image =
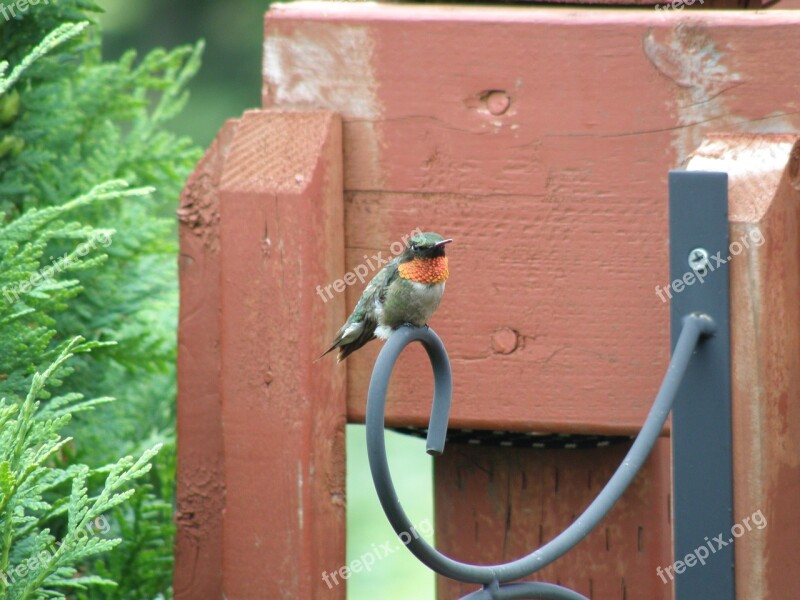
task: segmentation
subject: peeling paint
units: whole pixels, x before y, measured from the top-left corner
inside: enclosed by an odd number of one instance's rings
[[[283,108],[311,108],[332,110],[341,113],[344,117],[373,120],[379,118],[382,112],[377,96],[378,85],[372,66],[374,43],[366,27],[345,26],[333,28],[311,26],[294,29],[291,35],[269,35],[264,41],[264,81],[268,88],[264,93],[272,105]]]
[[[729,191],[731,198],[731,212],[728,218],[733,222],[756,222],[762,219],[768,207],[790,160],[796,137],[790,135],[738,134],[710,134],[688,158],[686,170],[701,171],[723,171],[729,173]]]
[[[298,516],[299,530],[302,531],[303,530],[304,518],[303,505],[304,507],[303,494],[303,465],[302,461],[299,461],[297,466],[298,470]]]
[[[742,78],[739,73],[731,71],[714,42],[703,29],[695,25],[681,24],[668,32],[664,39],[656,39],[663,32],[649,31],[643,45],[646,56],[661,74],[674,82],[677,87],[674,104],[680,128],[676,129],[672,144],[677,154],[677,166],[683,163],[689,153],[701,144],[705,130],[701,125],[714,120],[715,129],[723,128],[725,121],[736,120],[725,105],[724,92],[741,83]]]
[[[672,145],[676,155],[675,167],[683,165],[690,153],[701,144],[705,135],[712,131],[763,133],[793,133],[800,129],[796,120],[779,111],[774,111],[757,120],[752,120],[733,111],[727,104],[727,92],[748,82],[734,67],[735,54],[724,54],[702,26],[682,22],[674,28],[669,30],[649,30],[643,41],[644,53],[660,74],[673,82],[677,87],[671,107],[676,113],[678,127],[675,128]]]
[[[382,145],[380,123],[385,110],[378,98],[378,79],[374,67],[375,44],[368,28],[363,26],[341,26],[334,28],[313,23],[293,28],[290,33],[268,32],[263,49],[263,107],[294,109],[322,109],[339,113],[343,117],[345,145],[354,139],[365,149],[365,156],[369,157],[369,165],[361,165],[368,172],[371,188],[382,185],[381,156]]]

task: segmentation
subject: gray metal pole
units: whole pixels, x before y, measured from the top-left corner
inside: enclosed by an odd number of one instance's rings
[[[686,373],[672,412],[671,436],[673,465],[672,498],[675,600],[732,600],[736,599],[734,568],[735,564],[733,528],[733,478],[729,284],[731,259],[728,226],[728,177],[726,173],[682,171],[674,171],[669,174],[670,211],[670,281],[679,281],[694,276],[696,285],[686,286],[679,293],[674,289],[670,302],[672,339],[674,344],[681,329],[681,316],[693,312],[708,314],[716,324],[715,335],[694,358]],[[685,560],[696,560],[695,551],[708,553],[705,544],[718,533],[723,538],[700,568],[686,568]]]

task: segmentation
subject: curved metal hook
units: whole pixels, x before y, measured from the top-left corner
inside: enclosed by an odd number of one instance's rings
[[[586,597],[565,587],[548,583],[536,582],[525,582],[523,583],[510,583],[499,586],[495,589],[482,589],[462,597],[462,600],[501,600],[524,599],[551,600],[587,600]]]
[[[384,433],[386,393],[392,370],[402,350],[412,341],[420,341],[426,349],[434,370],[434,398],[428,437],[428,452],[434,454],[443,453],[452,389],[450,363],[440,338],[429,328],[402,327],[393,333],[382,349],[376,361],[369,387],[366,420],[368,455],[372,476],[378,496],[387,518],[398,535],[405,533],[410,540],[406,545],[419,560],[437,573],[459,581],[488,585],[513,581],[538,571],[562,556],[584,538],[609,511],[635,477],[659,436],[673,403],[677,391],[695,348],[702,337],[714,334],[714,321],[706,315],[692,314],[683,318],[683,326],[669,365],[656,398],[641,430],[622,463],[595,499],[579,517],[559,535],[539,549],[511,562],[495,565],[474,565],[457,561],[446,556],[422,539],[403,510],[391,479],[386,452]],[[489,596],[466,596],[474,598],[530,598],[531,593],[556,600],[586,600],[583,596],[560,586],[531,588],[531,584],[518,584],[514,586],[502,586],[496,591],[485,589],[475,593],[494,594]]]

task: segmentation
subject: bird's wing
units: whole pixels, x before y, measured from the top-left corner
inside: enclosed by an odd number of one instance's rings
[[[385,301],[388,288],[398,275],[398,269],[399,259],[395,258],[376,274],[367,286],[348,321],[363,321],[368,313],[370,308],[376,304],[382,305]]]
[[[323,356],[335,348],[351,345],[347,352],[340,356],[340,360],[356,349],[374,338],[374,333],[378,324],[374,317],[375,313],[369,308],[378,308],[385,300],[388,287],[398,277],[398,270],[399,258],[395,258],[379,271],[368,284],[353,311],[339,331],[331,346],[327,349]]]

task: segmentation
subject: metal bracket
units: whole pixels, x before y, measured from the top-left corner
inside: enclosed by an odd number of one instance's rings
[[[474,600],[499,600],[507,598],[536,598],[540,600],[589,600],[580,594],[558,585],[528,582],[515,584],[510,583],[540,570],[567,552],[584,538],[604,517],[631,483],[644,463],[663,429],[679,387],[697,345],[714,332],[714,321],[706,315],[687,315],[682,321],[682,328],[667,371],[652,407],[639,434],[618,469],[595,499],[573,523],[552,540],[534,552],[510,562],[494,565],[475,565],[456,561],[442,554],[417,534],[401,505],[390,475],[384,437],[386,394],[392,370],[400,354],[409,343],[419,341],[425,347],[434,370],[434,401],[428,436],[429,453],[440,454],[443,449],[452,389],[449,359],[440,338],[429,328],[402,327],[393,333],[380,352],[373,371],[368,392],[366,423],[368,456],[373,481],[384,512],[398,536],[407,536],[406,546],[419,560],[438,573],[459,581],[483,584],[484,588],[465,597]]]
[[[676,600],[712,599],[717,600],[734,600],[733,499],[732,460],[729,280],[728,179],[727,173],[682,171],[671,171],[669,177],[670,282],[664,292],[670,297],[672,344],[674,350],[686,315],[700,313],[710,316],[716,325],[714,335],[704,339],[697,346],[678,391],[672,417],[674,572],[658,576],[674,578]]]

